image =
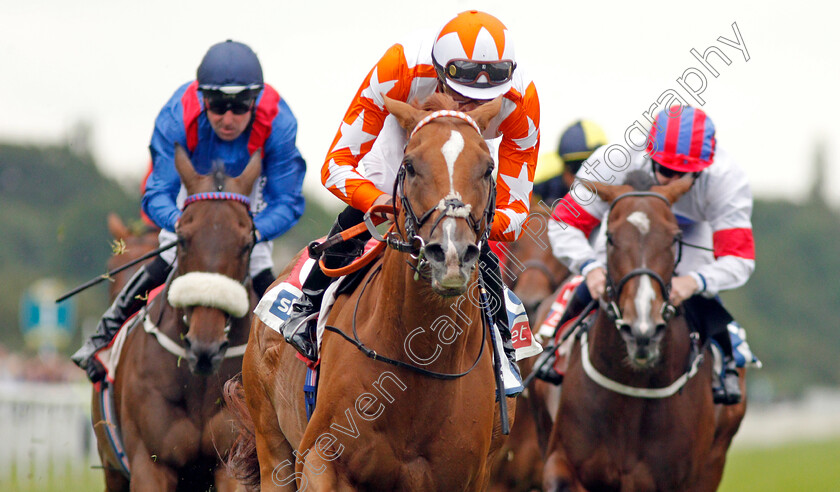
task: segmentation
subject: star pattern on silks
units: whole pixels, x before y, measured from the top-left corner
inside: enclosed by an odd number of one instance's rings
[[[385,95],[396,85],[397,81],[395,80],[380,82],[378,79],[378,69],[376,66],[371,75],[369,85],[362,92],[360,96],[366,98],[371,99],[380,109],[384,109],[384,100],[383,95]]]
[[[329,177],[323,185],[328,189],[334,186],[346,196],[346,181],[348,178],[352,178],[354,173],[349,169],[345,169],[351,166],[342,166],[337,164],[334,159],[330,159],[328,167],[329,171]]]
[[[502,233],[507,234],[514,231],[514,237],[518,238],[521,232],[524,223],[528,215],[526,212],[518,213],[510,209],[498,209],[498,211],[506,215],[510,220],[507,228]]]
[[[531,118],[526,116],[528,124],[528,134],[526,137],[518,139],[511,139],[519,146],[519,150],[523,151],[532,148],[536,145],[538,139],[539,133],[536,128]]]
[[[332,150],[336,151],[344,148],[348,148],[354,156],[359,156],[362,144],[375,139],[376,135],[367,133],[363,130],[364,118],[364,110],[362,110],[353,123],[348,125],[344,120],[340,127],[341,137]]]
[[[527,163],[523,163],[518,177],[508,176],[504,174],[500,174],[501,178],[510,188],[509,196],[510,196],[508,204],[512,204],[518,201],[521,202],[526,210],[529,208],[529,196],[534,184],[529,180]]]

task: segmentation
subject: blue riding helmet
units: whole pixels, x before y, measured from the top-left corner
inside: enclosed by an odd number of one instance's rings
[[[261,65],[255,53],[245,44],[230,40],[212,45],[203,58],[197,70],[197,78],[200,90],[207,91],[219,91],[227,95],[237,95],[244,91],[259,91],[264,85]]]

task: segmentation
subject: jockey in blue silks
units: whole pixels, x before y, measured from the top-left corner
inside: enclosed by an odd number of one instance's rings
[[[179,144],[186,149],[197,172],[207,175],[219,161],[228,176],[238,176],[244,170],[252,153],[258,150],[262,152],[262,172],[250,196],[256,243],[251,255],[250,273],[255,291],[261,296],[274,279],[271,242],[296,224],[305,209],[301,190],[305,171],[305,162],[296,146],[297,121],[286,103],[272,86],[264,83],[261,65],[255,53],[245,44],[229,40],[212,46],[205,55],[197,71],[197,79],[178,88],[159,113],[150,145],[152,167],[142,199],[142,210],[161,228],[160,245],[169,244],[177,238],[175,232],[186,194],[174,164],[175,145]],[[93,356],[101,349],[107,346],[127,318],[141,307],[150,291],[164,282],[175,261],[175,249],[169,249],[143,267],[131,278],[101,319],[96,331],[72,357],[73,361],[86,371],[91,381],[96,382],[104,376],[104,369]]]

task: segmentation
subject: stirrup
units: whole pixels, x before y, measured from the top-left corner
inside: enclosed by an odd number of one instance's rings
[[[545,351],[541,354],[535,363],[536,371],[535,378],[542,380],[554,385],[561,385],[564,377],[553,368],[557,358],[556,350]]]

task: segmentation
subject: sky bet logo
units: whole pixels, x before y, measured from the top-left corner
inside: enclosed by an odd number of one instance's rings
[[[277,287],[279,287],[279,291],[275,300],[268,312],[285,322],[290,316],[293,302],[302,296],[302,291],[293,285],[284,282]]]

